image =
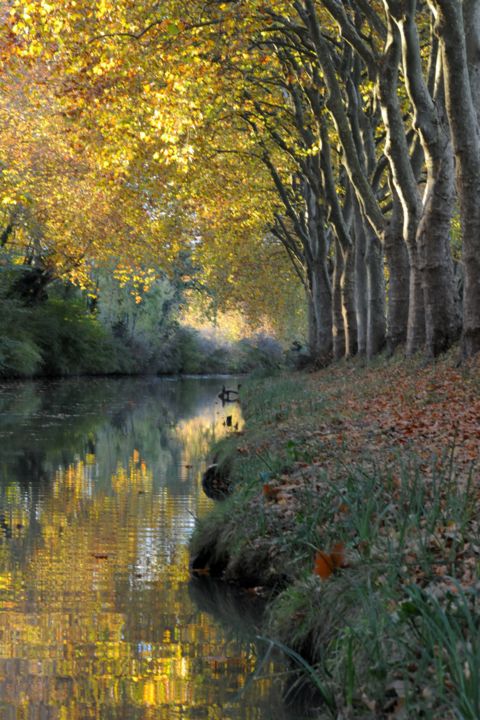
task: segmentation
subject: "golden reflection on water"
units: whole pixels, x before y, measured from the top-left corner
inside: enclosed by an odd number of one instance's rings
[[[76,720],[206,718],[214,720],[237,718],[249,720],[279,717],[278,689],[269,679],[255,680],[246,694],[240,693],[257,662],[257,652],[251,642],[235,640],[205,612],[200,611],[190,597],[187,542],[196,516],[210,505],[201,490],[202,463],[212,438],[225,432],[225,414],[234,415],[233,423],[241,422],[238,405],[223,410],[212,403],[175,420],[158,415],[158,406],[149,399],[137,401],[134,407],[117,421],[99,421],[71,462],[54,464],[56,449],[42,459],[42,491],[37,493],[26,477],[15,477],[15,463],[3,467],[0,555],[0,718],[7,720]],[[266,676],[276,668],[270,662],[261,672]]]

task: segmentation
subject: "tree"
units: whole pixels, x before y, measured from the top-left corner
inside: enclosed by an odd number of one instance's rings
[[[478,200],[480,189],[480,98],[479,86],[480,68],[479,42],[480,10],[478,3],[468,0],[462,3],[455,0],[429,2],[436,20],[435,27],[440,43],[445,79],[446,104],[456,159],[457,183],[463,231],[463,260],[465,272],[463,307],[463,350],[466,357],[480,351],[480,212]]]
[[[475,213],[479,87],[474,28],[478,22],[476,3],[430,1],[428,7],[413,0],[386,0],[368,3],[363,0],[280,0],[267,4],[259,0],[250,3],[192,2],[187,13],[173,0],[153,8],[143,3],[95,4],[14,1],[11,18],[15,52],[31,68],[48,68],[48,83],[72,138],[93,149],[89,182],[100,167],[107,168],[118,194],[107,188],[105,199],[106,226],[111,220],[106,208],[124,203],[117,224],[130,223],[128,251],[143,261],[154,246],[161,255],[184,245],[193,247],[224,297],[239,298],[231,268],[248,289],[250,307],[262,307],[262,288],[276,276],[288,287],[296,278],[304,287],[310,313],[310,346],[318,362],[360,351],[372,356],[388,344],[392,351],[404,342],[409,355],[423,348],[430,357],[448,348],[457,338],[460,326],[450,246],[451,217],[456,201],[451,136],[457,159],[457,183],[464,234],[465,298],[464,348],[467,355],[476,351],[478,254]],[[463,99],[469,111],[459,120],[453,109]],[[102,256],[102,242],[89,244],[87,254]],[[430,42],[433,18],[440,43]],[[9,239],[11,219],[5,218],[4,234]],[[66,215],[59,221],[74,228],[74,220]],[[456,71],[463,73],[457,87],[453,79]],[[58,195],[68,197],[67,186]],[[60,236],[52,246],[61,247]]]

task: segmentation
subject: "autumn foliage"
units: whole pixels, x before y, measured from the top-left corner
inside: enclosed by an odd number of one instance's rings
[[[345,557],[345,548],[344,543],[336,543],[331,549],[329,553],[322,551],[317,551],[315,557],[314,572],[323,579],[329,578],[334,571],[348,566]]]
[[[219,307],[241,307],[252,320],[283,318],[303,306],[310,356],[316,365],[359,354],[370,356],[405,345],[408,356],[423,350],[430,359],[449,349],[462,335],[464,355],[471,356],[480,348],[476,208],[480,168],[478,134],[478,49],[471,29],[480,23],[478,5],[457,0],[407,4],[351,2],[346,5],[330,0],[226,2],[165,2],[160,5],[139,2],[15,0],[0,6],[6,32],[0,47],[3,60],[0,105],[1,176],[0,245],[57,275],[88,286],[93,265],[116,261],[134,277],[142,267],[159,263],[167,269],[182,250],[189,249]]]

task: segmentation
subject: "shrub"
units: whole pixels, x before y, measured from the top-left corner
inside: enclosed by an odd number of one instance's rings
[[[262,333],[259,333],[251,337],[239,341],[237,347],[239,371],[244,372],[250,372],[254,370],[272,371],[280,368],[283,363],[283,351],[281,345],[272,337]]]
[[[0,311],[2,318],[2,333],[0,337],[0,376],[32,376],[40,370],[42,358],[40,350],[33,339],[29,336],[28,325],[29,314],[28,310],[23,308],[19,302],[0,296]]]

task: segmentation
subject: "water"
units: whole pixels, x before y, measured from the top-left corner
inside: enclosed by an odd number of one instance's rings
[[[256,608],[247,597],[226,595],[216,584],[190,580],[187,543],[196,517],[207,512],[212,503],[201,491],[201,476],[210,440],[226,432],[225,415],[233,414],[233,423],[240,422],[238,405],[223,406],[215,399],[223,381],[212,379],[164,380],[156,379],[84,379],[53,382],[12,383],[0,386],[0,717],[4,720],[166,720],[207,718],[211,720],[278,720],[288,716],[282,700],[286,667],[271,655],[260,665],[266,646],[254,641]]]

